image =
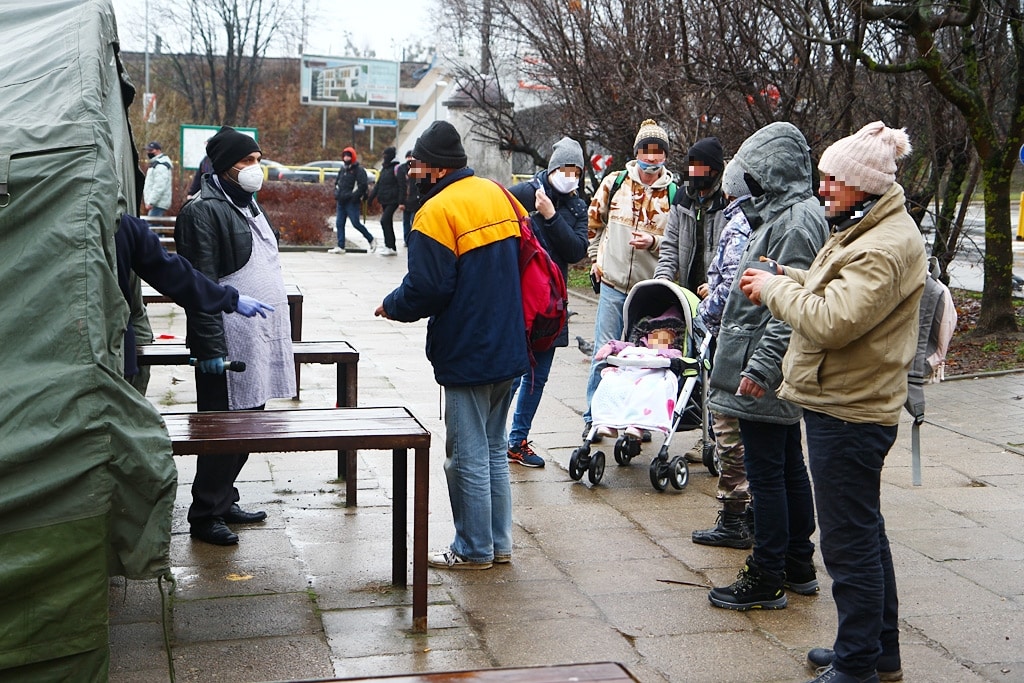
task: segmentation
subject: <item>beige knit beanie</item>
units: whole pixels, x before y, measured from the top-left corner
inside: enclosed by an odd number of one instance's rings
[[[633,151],[635,155],[638,149],[649,144],[657,144],[667,155],[669,151],[669,140],[666,131],[661,127],[652,119],[647,119],[643,121],[635,139]]]
[[[827,175],[872,195],[882,195],[895,183],[896,161],[909,154],[912,149],[906,129],[893,129],[885,126],[883,122],[877,121],[865,126],[855,134],[839,140],[826,149],[819,160],[818,167],[822,175]]]

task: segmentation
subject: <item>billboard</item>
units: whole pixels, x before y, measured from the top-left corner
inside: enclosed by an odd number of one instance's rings
[[[303,55],[300,62],[300,102],[307,105],[397,109],[399,76],[399,63],[394,61],[372,60],[356,58]]]
[[[180,128],[180,167],[187,170],[197,170],[205,154],[206,141],[219,130],[221,126],[198,125],[182,124]],[[235,127],[237,131],[248,135],[258,141],[258,132],[256,128]]]

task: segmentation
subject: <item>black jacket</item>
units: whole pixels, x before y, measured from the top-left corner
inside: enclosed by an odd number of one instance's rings
[[[208,174],[202,177],[201,194],[184,205],[177,218],[174,233],[177,253],[189,260],[194,268],[216,282],[221,278],[241,269],[251,257],[253,240],[251,227],[243,214],[213,182]],[[189,310],[186,342],[195,357],[200,360],[228,356],[221,315]],[[251,207],[256,212],[262,211],[253,200]]]
[[[400,190],[396,167],[399,165],[397,161],[392,160],[391,162],[384,163],[381,170],[374,188],[368,199],[371,203],[375,198],[382,207],[390,205],[396,205],[400,204]]]
[[[407,161],[398,166],[396,170],[396,177],[399,187],[399,204],[405,206],[404,211],[409,212],[414,212],[420,207],[420,197],[416,180],[408,176],[409,166],[409,162]]]
[[[348,166],[340,168],[335,181],[335,197],[338,202],[360,201],[366,196],[368,181],[366,170],[358,162],[354,162]]]
[[[578,262],[587,256],[588,238],[588,204],[575,193],[568,195],[558,192],[547,181],[548,171],[543,171],[535,175],[533,180],[515,185],[508,190],[531,214],[534,230],[539,240],[562,272],[564,277],[568,278],[568,265]],[[546,219],[537,212],[535,207],[536,185],[539,181],[556,209],[551,219]],[[555,343],[556,347],[568,346],[568,325],[565,325]]]

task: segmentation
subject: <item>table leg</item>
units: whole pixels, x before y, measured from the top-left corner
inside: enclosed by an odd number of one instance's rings
[[[428,549],[429,475],[429,448],[415,448],[414,480],[413,548],[413,631],[426,632],[427,628],[427,565],[426,561]]]
[[[301,341],[302,336],[301,332],[302,326],[302,301],[289,299],[289,311],[291,335],[292,341]],[[294,364],[295,368],[296,392],[294,396],[294,400],[299,400],[301,391],[300,387],[301,365],[297,360]]]
[[[407,586],[407,571],[406,567],[407,557],[407,473],[408,469],[407,456],[407,449],[393,449],[393,477],[394,481],[393,524],[392,583],[398,586]]]
[[[336,407],[356,407],[358,402],[358,375],[356,366],[340,362],[336,362],[337,381],[336,386]],[[357,451],[338,451],[338,480],[347,481],[351,478],[353,495],[351,500],[355,501],[354,494],[357,474],[354,465]],[[348,463],[350,455],[354,466],[349,470]]]

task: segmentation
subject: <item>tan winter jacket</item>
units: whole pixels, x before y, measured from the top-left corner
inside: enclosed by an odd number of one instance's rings
[[[588,254],[600,269],[602,282],[625,294],[638,281],[653,278],[658,261],[658,254],[668,219],[670,207],[668,188],[671,182],[671,175],[667,170],[650,186],[644,186],[639,178],[639,173],[635,160],[626,164],[627,176],[613,198],[609,198],[609,193],[619,173],[612,173],[605,177],[593,198],[588,211],[588,231],[590,239]],[[634,231],[651,233],[655,237],[651,248],[645,251],[635,249],[628,244]]]
[[[762,290],[762,299],[774,316],[792,325],[792,337],[782,365],[784,381],[778,395],[805,408],[850,422],[896,425],[907,394],[907,373],[917,346],[919,305],[926,275],[926,257],[921,233],[904,207],[904,190],[895,183],[858,223],[831,236],[807,271],[785,267],[785,275],[770,278]]]

